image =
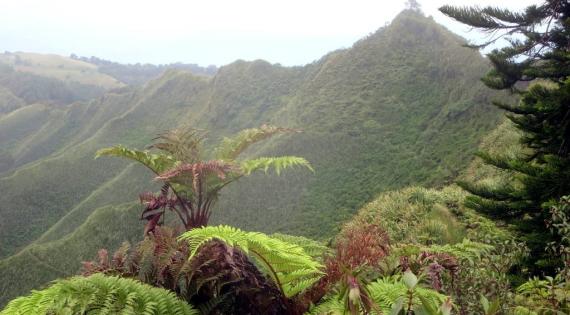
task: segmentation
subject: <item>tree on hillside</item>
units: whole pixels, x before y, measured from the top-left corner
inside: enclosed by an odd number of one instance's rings
[[[218,198],[220,191],[229,184],[260,170],[267,172],[272,167],[278,175],[284,169],[297,166],[305,167],[312,170],[310,164],[303,158],[294,156],[264,157],[242,160],[236,160],[243,152],[253,144],[281,133],[298,132],[297,130],[264,125],[259,128],[246,129],[240,132],[232,138],[225,138],[212,153],[212,158],[208,160],[202,144],[205,139],[205,132],[191,128],[182,128],[169,131],[158,136],[154,144],[149,147],[159,152],[133,150],[120,146],[102,149],[97,152],[97,156],[115,156],[127,158],[139,162],[149,169],[156,175],[155,179],[164,182],[161,190],[158,194],[148,192],[140,195],[140,202],[145,205],[142,215],[142,219],[149,220],[145,229],[145,234],[151,232],[163,220],[166,210],[170,210],[176,214],[186,230],[198,227],[206,226],[211,214],[211,208]]]
[[[421,11],[421,4],[416,0],[407,0],[405,5],[407,10],[408,9],[417,11]]]
[[[545,248],[548,243],[558,241],[545,224],[549,217],[549,204],[570,193],[570,78],[570,4],[565,0],[549,0],[540,5],[529,6],[521,13],[493,7],[480,8],[476,7],[461,8],[450,6],[441,7],[440,11],[458,21],[489,34],[489,40],[471,47],[482,48],[506,38],[508,46],[494,50],[487,55],[494,68],[482,80],[490,88],[511,91],[521,97],[518,105],[494,103],[507,112],[507,116],[523,134],[521,141],[526,151],[525,156],[519,157],[493,156],[484,152],[478,154],[486,163],[514,174],[510,185],[503,187],[487,187],[464,182],[459,184],[474,195],[466,200],[467,205],[493,218],[506,221],[515,228],[531,249],[528,266],[533,273],[550,272],[562,262],[557,258],[546,255]]]

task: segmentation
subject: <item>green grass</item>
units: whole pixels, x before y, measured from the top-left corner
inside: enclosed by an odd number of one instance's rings
[[[18,52],[16,53],[8,53],[0,54],[0,62],[12,66],[17,71],[26,72],[37,75],[57,79],[66,82],[74,82],[87,85],[99,86],[107,89],[118,88],[124,86],[124,84],[112,77],[106,74],[100,73],[95,65],[85,62],[57,55]]]

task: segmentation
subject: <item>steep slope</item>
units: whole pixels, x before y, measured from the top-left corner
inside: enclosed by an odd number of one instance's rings
[[[429,19],[409,10],[396,18],[391,25],[358,42],[350,49],[331,53],[316,64],[305,67],[306,77],[302,85],[282,108],[276,113],[271,123],[305,129],[304,134],[270,144],[255,154],[292,153],[304,156],[313,163],[317,171],[314,177],[305,173],[286,175],[281,179],[254,179],[227,191],[229,197],[221,201],[218,221],[228,220],[245,228],[250,227],[270,231],[276,229],[319,237],[329,235],[340,220],[346,219],[367,201],[371,200],[378,192],[414,184],[439,185],[452,178],[468,163],[480,137],[496,125],[499,118],[498,111],[489,104],[492,98],[498,97],[479,83],[479,77],[485,73],[487,65],[477,52],[460,47],[463,41]],[[235,203],[239,196],[247,196],[256,201]],[[267,195],[271,195],[272,203],[263,202]],[[252,213],[264,213],[263,217],[248,215]]]
[[[476,82],[489,66],[476,52],[461,47],[463,41],[429,19],[415,12],[404,11],[389,26],[358,42],[350,49],[333,52],[315,63],[302,67],[287,68],[261,61],[247,62],[239,61],[223,67],[211,78],[180,71],[168,71],[160,78],[140,88],[118,90],[90,102],[58,107],[22,108],[0,118],[0,127],[15,131],[0,142],[11,153],[13,163],[0,179],[0,215],[0,257],[10,257],[0,261],[0,282],[12,285],[0,287],[2,300],[61,275],[53,269],[62,263],[60,254],[66,258],[65,272],[74,273],[80,265],[72,263],[93,255],[108,225],[112,246],[136,237],[142,223],[136,224],[138,212],[131,207],[128,228],[111,228],[121,223],[108,218],[114,205],[135,200],[139,192],[153,187],[151,173],[115,158],[93,160],[94,152],[101,147],[119,144],[143,148],[157,132],[186,123],[210,130],[210,137],[215,140],[244,128],[269,123],[304,129],[304,133],[292,136],[283,136],[252,149],[248,155],[294,154],[304,156],[314,164],[316,174],[298,170],[281,176],[253,176],[224,192],[214,214],[214,221],[228,223],[251,230],[278,231],[324,238],[334,235],[338,223],[349,218],[356,210],[382,192],[412,184],[440,185],[452,178],[467,165],[481,137],[495,126],[501,116],[488,102],[494,96]],[[88,232],[91,226],[102,227],[95,236]],[[32,257],[41,257],[41,263],[26,264]],[[25,114],[39,121],[29,125]]]

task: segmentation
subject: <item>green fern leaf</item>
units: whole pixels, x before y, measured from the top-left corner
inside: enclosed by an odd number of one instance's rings
[[[172,156],[163,154],[153,154],[148,151],[132,150],[120,145],[101,149],[96,152],[96,158],[103,156],[110,156],[121,157],[136,161],[142,164],[157,174],[159,174],[175,166],[177,162]]]
[[[256,171],[261,170],[267,173],[269,169],[273,169],[280,176],[281,171],[288,168],[297,167],[305,167],[314,172],[314,170],[310,164],[307,160],[301,157],[293,156],[282,156],[280,157],[262,157],[244,161],[241,164],[241,169],[244,174],[249,175]]]
[[[258,232],[245,232],[233,227],[225,226],[210,226],[190,230],[179,237],[188,243],[190,252],[189,259],[192,259],[203,245],[214,239],[220,240],[230,246],[237,247],[254,259],[257,263],[276,283],[286,296],[290,297],[308,288],[322,276],[323,266],[309,255],[301,246],[283,241]]]
[[[177,298],[175,294],[169,291],[144,284],[132,279],[107,276],[100,274],[95,274],[88,277],[75,277],[64,280],[59,280],[46,289],[39,291],[33,291],[31,295],[17,298],[11,301],[4,310],[0,312],[0,315],[33,315],[56,314],[125,314],[148,315],[173,314],[188,315],[195,315],[200,314],[184,301]]]
[[[215,150],[215,158],[223,160],[231,161],[235,159],[250,146],[258,142],[269,138],[280,133],[293,132],[301,132],[298,130],[267,125],[263,125],[259,128],[254,128],[242,130],[238,134],[231,138],[224,138],[219,146]]]

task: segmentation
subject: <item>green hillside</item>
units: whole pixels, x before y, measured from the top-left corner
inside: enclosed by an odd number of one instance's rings
[[[8,113],[25,105],[25,102],[21,99],[13,94],[11,91],[3,87],[0,87],[0,116],[4,114]]]
[[[202,67],[196,64],[192,64],[176,63],[156,65],[150,64],[142,64],[138,63],[134,64],[123,64],[95,57],[82,57],[72,54],[69,58],[88,63],[97,66],[97,70],[101,73],[106,74],[128,85],[142,85],[153,79],[157,78],[164,72],[169,69],[178,69],[192,72],[193,74],[200,75],[211,76],[215,74],[217,70],[217,67],[213,65],[206,67]]]
[[[408,187],[398,190],[383,193],[360,209],[354,217],[343,225],[343,229],[361,225],[367,222],[378,224],[387,231],[395,243],[442,244],[460,243],[465,237],[474,240],[485,240],[489,237],[502,237],[507,238],[510,232],[506,229],[498,229],[496,222],[482,217],[473,210],[464,206],[463,202],[468,193],[463,190],[456,185],[452,184],[437,188],[425,188],[417,186]],[[495,154],[508,154],[517,155],[521,153],[520,138],[521,134],[510,121],[504,121],[482,139],[479,149]],[[468,180],[491,185],[501,185],[509,174],[501,170],[483,163],[481,159],[475,158],[461,173],[458,178],[462,180]]]
[[[414,184],[440,185],[452,178],[468,163],[481,136],[496,125],[499,118],[498,111],[488,104],[493,97],[482,85],[474,84],[487,68],[484,60],[477,57],[478,53],[461,47],[462,40],[427,18],[413,12],[404,12],[393,21],[391,25],[356,43],[351,49],[334,52],[304,69],[307,73],[303,83],[288,100],[275,114],[271,123],[304,129],[304,134],[281,140],[279,153],[287,152],[305,157],[313,163],[317,171],[315,177],[304,174],[285,175],[282,180],[269,179],[248,181],[227,194],[231,196],[219,204],[225,211],[215,218],[221,222],[229,218],[233,224],[269,231],[273,229],[319,237],[330,235],[339,221],[348,218],[367,201],[371,200],[380,192]],[[244,205],[231,202],[244,195],[253,196],[253,200],[261,200],[268,194],[272,194],[273,202],[269,204]],[[270,221],[243,215],[245,213],[267,213]],[[222,122],[213,121],[214,130],[230,124],[229,120],[218,119]],[[248,121],[246,117],[234,115],[231,121]],[[283,194],[271,192],[282,190],[286,182],[290,187]],[[272,148],[263,148],[256,154],[263,154]],[[248,99],[251,104],[256,99]]]
[[[25,106],[39,103],[61,107],[77,101],[86,101],[101,96],[106,92],[112,89],[116,89],[124,86],[124,84],[110,76],[99,72],[95,65],[55,55],[49,55],[30,53],[14,53],[6,52],[0,55],[0,117]]]
[[[135,239],[140,229],[137,206],[115,206],[136,200],[138,193],[153,186],[152,177],[146,170],[115,159],[93,159],[96,149],[118,144],[142,148],[159,132],[185,123],[209,130],[211,139],[215,140],[241,129],[266,123],[304,129],[302,134],[279,137],[249,151],[249,155],[298,155],[307,158],[316,170],[315,174],[302,171],[264,178],[253,176],[224,192],[215,210],[213,220],[252,230],[298,234],[327,238],[335,234],[339,223],[351,217],[355,211],[382,192],[410,185],[443,185],[467,166],[480,138],[492,129],[500,119],[499,111],[487,104],[495,97],[480,84],[473,84],[488,68],[486,61],[476,52],[460,47],[464,41],[427,18],[413,11],[405,11],[387,26],[348,49],[334,52],[307,66],[289,68],[260,61],[239,61],[223,67],[212,77],[196,76],[184,71],[171,71],[142,87],[117,90],[89,102],[57,107],[47,106],[25,107],[0,117],[0,129],[6,126],[14,134],[0,139],[1,148],[12,161],[0,178],[0,214],[0,258],[1,303],[14,296],[62,275],[60,271],[75,273],[82,259],[93,256],[97,246],[114,246],[125,239]],[[93,227],[113,228],[112,239],[103,240]],[[18,123],[36,118],[37,124]],[[19,277],[25,269],[26,279]]]

